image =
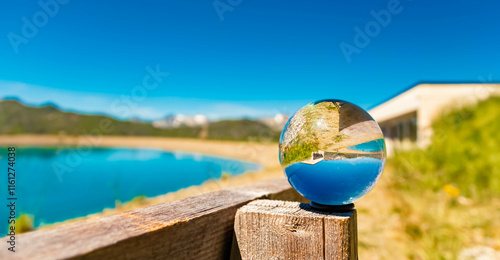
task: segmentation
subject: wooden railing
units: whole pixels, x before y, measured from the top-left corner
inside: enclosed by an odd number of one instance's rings
[[[256,199],[264,199],[294,201],[300,201],[304,200],[288,183],[285,178],[277,178],[254,184],[226,189],[201,195],[130,211],[123,213],[75,223],[65,224],[20,235],[16,238],[18,242],[15,252],[0,249],[0,259],[142,259],[229,259],[231,254],[231,245],[233,240],[235,213],[242,206]],[[1,241],[6,241],[5,236]]]

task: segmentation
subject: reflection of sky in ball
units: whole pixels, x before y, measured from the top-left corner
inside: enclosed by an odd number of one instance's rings
[[[382,133],[378,125],[366,111],[351,103],[338,100],[324,100],[306,105],[294,114],[287,123],[281,135],[280,142],[280,161],[290,184],[303,196],[316,203],[328,205],[340,205],[352,203],[368,193],[378,182],[385,164],[385,144]]]

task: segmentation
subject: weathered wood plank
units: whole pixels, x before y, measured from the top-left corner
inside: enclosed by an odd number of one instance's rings
[[[237,211],[235,222],[235,232],[240,253],[242,260],[252,259],[357,259],[357,243],[356,210],[345,213],[328,213],[315,211],[310,205],[297,202],[274,201],[268,200],[259,200],[247,204]]]
[[[357,214],[355,209],[354,211],[347,213],[335,213],[324,219],[325,249],[325,259],[340,259],[344,260],[349,259],[358,259],[357,252]]]
[[[289,185],[285,178],[278,178],[250,185],[231,188],[167,203],[160,204],[119,214],[86,221],[59,226],[52,229],[40,230],[17,236],[18,243],[17,252],[13,253],[6,250],[0,250],[0,259],[154,259],[229,259],[233,234],[234,219],[237,209],[251,201],[260,198],[270,198],[288,200],[297,200],[301,198]]]

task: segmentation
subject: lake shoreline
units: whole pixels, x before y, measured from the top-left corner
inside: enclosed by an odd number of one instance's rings
[[[213,140],[182,138],[154,137],[116,136],[97,136],[93,137],[81,136],[51,135],[0,135],[0,146],[43,147],[66,147],[74,149],[92,149],[92,147],[115,147],[138,148],[157,148],[168,151],[175,151],[197,153],[249,161],[261,164],[265,167],[269,167],[279,166],[278,155],[278,147],[277,143],[263,143],[223,140]]]
[[[196,153],[257,163],[262,166],[261,170],[254,172],[247,172],[234,176],[224,176],[217,180],[208,180],[200,185],[195,185],[154,197],[146,198],[139,197],[127,202],[116,201],[114,208],[108,208],[100,212],[81,217],[71,219],[61,222],[46,225],[37,228],[50,228],[62,224],[91,219],[107,215],[111,215],[138,208],[176,200],[209,192],[259,181],[284,176],[281,170],[278,157],[278,146],[275,142],[270,144],[236,141],[228,141],[193,139],[148,137],[104,136],[93,139],[83,136],[26,135],[0,136],[0,147],[12,146],[19,147],[37,147],[79,149],[86,150],[94,148],[148,148],[191,153]]]

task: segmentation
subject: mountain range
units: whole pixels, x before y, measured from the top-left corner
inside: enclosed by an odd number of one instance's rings
[[[233,140],[267,140],[278,141],[282,126],[288,117],[279,114],[275,118],[254,120],[247,119],[223,120],[212,122],[207,121],[205,117],[201,115],[189,117],[179,115],[166,118],[152,123],[135,120],[131,121],[125,121],[102,115],[89,115],[63,111],[53,104],[49,104],[38,107],[27,106],[16,100],[1,100],[0,105],[0,134],[5,135],[34,134],[61,135],[83,135],[99,133],[105,135],[134,136],[155,136],[199,138]]]

